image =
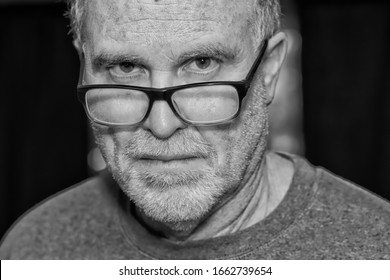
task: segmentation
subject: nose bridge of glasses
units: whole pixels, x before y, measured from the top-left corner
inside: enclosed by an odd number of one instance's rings
[[[172,104],[169,100],[171,91],[169,90],[154,90],[149,92],[150,100],[149,109],[149,113],[144,120],[142,125],[146,128],[151,130],[154,135],[160,138],[166,138],[173,134],[177,129],[182,128],[186,125],[178,115]]]
[[[170,103],[170,99],[175,90],[174,86],[169,88],[161,88],[163,89],[150,88],[147,90],[145,90],[145,92],[148,96],[151,103],[152,103],[155,101],[159,101],[163,100],[169,103]]]
[[[176,90],[177,87],[171,87],[167,88],[163,88],[159,89],[154,88],[150,88],[147,90],[145,90],[145,92],[148,96],[149,100],[149,112],[155,111],[156,107],[156,105],[165,107],[167,110],[169,106],[169,109],[172,111],[173,115],[177,116],[177,114],[176,110],[173,105],[171,99],[171,97]],[[158,101],[156,103],[160,103],[162,102],[166,104],[156,104],[155,105],[155,100],[156,101]]]

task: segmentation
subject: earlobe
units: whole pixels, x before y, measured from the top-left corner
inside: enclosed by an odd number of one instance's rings
[[[279,32],[271,38],[268,42],[268,46],[265,59],[264,58],[263,65],[264,84],[267,91],[267,105],[271,103],[273,99],[276,86],[281,68],[287,52],[287,37],[285,33]]]

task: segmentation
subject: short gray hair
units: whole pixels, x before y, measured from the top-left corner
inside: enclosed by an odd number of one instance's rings
[[[252,20],[254,24],[252,25],[256,43],[259,44],[263,38],[267,38],[272,36],[279,30],[280,26],[280,19],[281,11],[280,7],[279,0],[253,0],[257,2],[256,9]],[[84,38],[84,21],[86,13],[85,8],[85,0],[65,0],[68,5],[68,11],[66,14],[70,21],[71,32],[75,40],[82,42]]]
[[[280,28],[281,24],[281,8],[278,0],[255,0],[257,3],[255,10],[254,17],[252,20],[253,24],[252,25],[252,30],[254,37],[254,41],[257,46],[259,46],[261,42],[264,38],[269,38],[273,36]]]

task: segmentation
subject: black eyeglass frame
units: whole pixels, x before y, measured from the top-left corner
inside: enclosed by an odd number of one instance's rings
[[[79,80],[77,88],[77,95],[84,108],[89,119],[98,124],[111,127],[121,127],[136,126],[142,123],[149,115],[155,100],[165,100],[169,105],[174,114],[182,121],[188,125],[197,126],[209,126],[223,124],[229,122],[237,117],[240,113],[242,102],[250,87],[255,74],[262,61],[268,45],[268,40],[264,39],[262,47],[258,56],[251,67],[245,79],[240,81],[218,81],[194,83],[164,88],[154,88],[115,84],[102,84],[82,85],[83,74],[85,62],[83,57],[80,58],[80,69]],[[178,113],[173,104],[172,100],[172,96],[176,91],[194,87],[212,86],[216,85],[223,85],[235,87],[239,97],[238,111],[232,116],[222,121],[206,122],[208,123],[202,122],[190,121],[185,119]],[[85,98],[88,91],[92,89],[105,89],[103,88],[127,89],[141,91],[147,95],[149,100],[149,107],[144,117],[139,122],[132,124],[115,124],[98,120],[91,116],[88,110]]]

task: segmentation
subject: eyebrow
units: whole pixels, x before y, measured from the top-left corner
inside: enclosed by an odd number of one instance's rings
[[[125,62],[129,62],[133,63],[137,65],[144,65],[148,62],[145,59],[140,56],[136,55],[126,54],[111,54],[106,52],[102,52],[92,57],[92,65],[99,67],[116,65]]]
[[[211,57],[223,59],[230,61],[234,61],[241,51],[238,48],[224,45],[225,44],[216,43],[218,44],[206,44],[196,45],[192,47],[192,50],[187,51],[180,55],[176,60],[180,64],[190,59],[201,57]]]

